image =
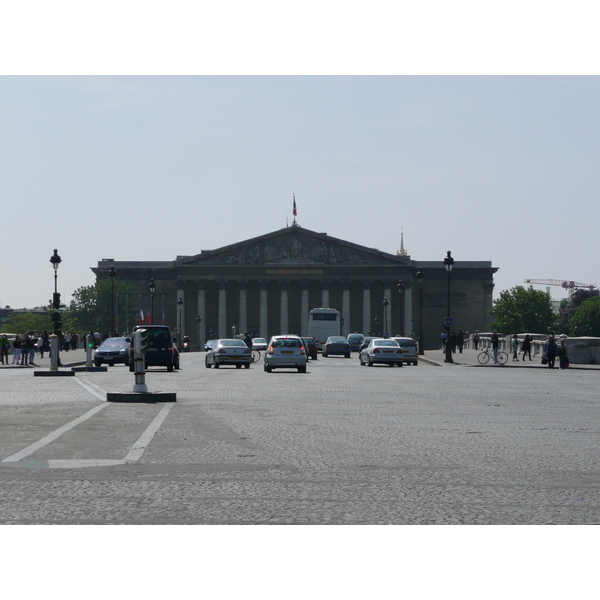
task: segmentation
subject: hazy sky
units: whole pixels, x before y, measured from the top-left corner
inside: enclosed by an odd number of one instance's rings
[[[593,247],[599,220],[600,79],[596,77],[558,76],[51,76],[0,77],[0,170],[3,222],[0,306],[30,307],[47,303],[53,290],[52,251],[56,247],[63,261],[59,269],[59,290],[67,302],[74,289],[94,282],[90,268],[103,258],[119,260],[171,260],[271,232],[291,223],[292,195],[296,195],[300,226],[394,254],[399,247],[402,227],[406,249],[415,260],[442,260],[449,249],[456,260],[491,260],[497,268],[495,294],[531,278],[553,278],[600,284]],[[557,286],[551,294],[565,296]]]

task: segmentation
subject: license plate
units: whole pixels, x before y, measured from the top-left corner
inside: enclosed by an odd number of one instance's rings
[[[148,351],[157,351],[160,349],[156,348],[148,348]]]
[[[231,358],[235,360],[240,359],[240,357],[238,356],[232,356]]]
[[[384,353],[392,353],[395,351],[391,350],[384,350]]]
[[[283,351],[280,353],[285,354],[293,354],[293,351]]]

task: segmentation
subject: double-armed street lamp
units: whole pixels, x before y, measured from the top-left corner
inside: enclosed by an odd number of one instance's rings
[[[151,278],[149,285],[150,292],[151,298],[151,307],[150,312],[151,318],[149,323],[154,324],[154,309],[153,311],[154,303],[154,295],[156,288],[155,283],[153,278]]]
[[[423,325],[422,320],[422,310],[423,306],[422,291],[422,286],[423,280],[425,276],[421,266],[415,276],[419,282],[419,330],[418,351],[419,355],[424,355]]]
[[[111,337],[116,337],[115,326],[115,313],[114,302],[115,298],[114,283],[114,278],[116,277],[117,273],[113,264],[110,268],[108,274],[111,280]]]
[[[445,362],[452,363],[454,362],[452,356],[451,333],[452,320],[450,316],[450,274],[452,270],[454,262],[455,262],[451,255],[451,251],[447,251],[447,255],[443,262],[447,271],[447,314],[445,326],[447,331],[446,346],[446,355]]]

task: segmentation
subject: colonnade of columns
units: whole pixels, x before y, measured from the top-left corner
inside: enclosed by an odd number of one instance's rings
[[[221,337],[230,336],[226,325],[233,315],[227,315],[227,294],[226,285],[221,283],[218,290],[218,330]],[[384,316],[383,305],[379,316],[382,332],[394,335],[399,331],[392,331],[392,311],[397,310],[392,288],[386,287],[383,292],[388,304]],[[265,283],[260,289],[259,304],[259,336],[268,338],[268,291]],[[362,300],[362,327],[361,332],[365,334],[373,328],[373,317],[371,307],[371,286],[365,283]],[[200,338],[199,343],[202,348],[206,340],[205,329],[207,314],[206,289],[201,283],[198,288],[197,314],[200,318],[203,325],[199,327]],[[279,333],[289,333],[289,304],[288,287],[282,286],[279,293],[280,314]],[[238,333],[244,333],[248,328],[248,301],[246,285],[239,288],[239,313],[236,320],[239,325]],[[344,319],[341,333],[345,336],[351,333],[350,324],[351,299],[350,286],[344,285],[342,293],[341,315]],[[186,295],[184,287],[177,287],[177,299],[182,301],[177,313],[177,334],[181,337],[185,336]],[[403,325],[404,335],[408,335],[412,328],[412,295],[410,289],[406,289],[403,295],[404,308],[403,313],[404,321]],[[309,290],[305,287],[301,291],[301,332],[307,334],[309,313],[313,307],[309,306]],[[321,296],[323,307],[329,307],[329,289],[324,287]]]

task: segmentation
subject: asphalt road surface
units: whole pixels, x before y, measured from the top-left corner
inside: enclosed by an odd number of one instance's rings
[[[333,357],[310,362],[306,375],[280,369],[268,375],[258,363],[248,370],[223,367],[218,370],[204,368],[204,353],[182,354],[182,371],[150,370],[145,378],[150,391],[177,392],[177,403],[129,404],[106,402],[106,392],[131,392],[134,375],[121,365],[104,372],[80,373],[73,377],[34,377],[31,369],[0,370],[0,524],[600,524],[599,371],[450,366],[360,367],[356,353],[351,359]]]

